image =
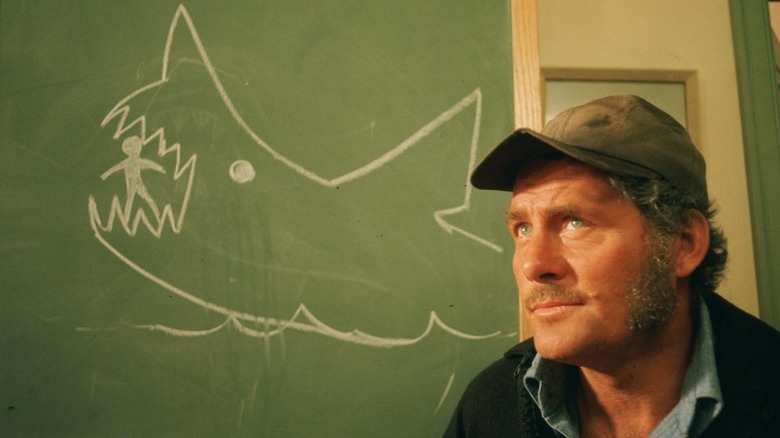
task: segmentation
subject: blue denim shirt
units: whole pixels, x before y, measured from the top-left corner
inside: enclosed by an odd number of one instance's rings
[[[699,308],[699,321],[698,334],[695,339],[692,359],[684,378],[680,401],[651,434],[649,438],[698,437],[719,413],[723,404],[714,353],[712,327],[708,310],[702,299]],[[579,430],[577,414],[567,409],[567,382],[571,373],[571,367],[554,361],[545,359],[537,355],[524,377],[524,384],[531,396],[540,408],[543,418],[557,433],[559,437],[579,438]]]

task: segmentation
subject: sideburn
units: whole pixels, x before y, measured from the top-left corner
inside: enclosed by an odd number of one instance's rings
[[[673,270],[669,253],[674,240],[673,236],[653,230],[648,230],[645,247],[647,255],[643,268],[627,287],[626,294],[629,315],[628,322],[631,330],[637,333],[644,334],[655,332],[669,321],[676,307],[677,301],[677,292],[674,281]]]

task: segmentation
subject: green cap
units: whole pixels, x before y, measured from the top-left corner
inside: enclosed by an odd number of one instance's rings
[[[661,176],[683,191],[693,196],[698,206],[706,206],[708,202],[704,159],[691,140],[685,129],[672,117],[643,99],[632,95],[606,97],[563,111],[548,123],[540,133],[524,128],[516,130],[496,146],[475,169],[471,176],[471,182],[478,189],[512,191],[516,177],[527,162],[545,151],[556,150],[594,167],[621,175],[644,177]]]

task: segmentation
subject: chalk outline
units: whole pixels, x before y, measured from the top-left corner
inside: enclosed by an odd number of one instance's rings
[[[164,224],[163,217],[168,217],[174,233],[180,231],[191,189],[196,157],[195,153],[181,166],[181,147],[178,142],[167,148],[163,127],[146,138],[146,119],[144,114],[127,124],[130,108],[129,101],[138,95],[168,82],[168,64],[175,31],[183,18],[206,69],[228,111],[242,130],[275,159],[310,180],[329,188],[334,188],[367,175],[390,162],[467,108],[474,104],[475,110],[463,204],[457,207],[435,211],[433,215],[438,225],[450,234],[456,232],[496,252],[503,252],[502,247],[447,222],[444,217],[469,211],[472,191],[467,179],[475,164],[481,122],[482,98],[481,90],[477,88],[398,145],[378,158],[350,172],[332,179],[327,179],[294,162],[271,147],[251,129],[232,103],[209,57],[185,6],[180,3],[171,23],[164,49],[161,78],[136,90],[118,102],[102,121],[101,128],[118,117],[118,123],[113,138],[117,139],[133,127],[139,126],[144,145],[156,137],[160,143],[158,148],[160,156],[172,152],[176,152],[176,169],[174,173],[177,177],[189,170],[188,187],[178,220],[171,213],[160,218],[157,229],[152,229],[141,210],[136,217],[132,229],[133,234],[141,220],[156,237],[160,237]],[[117,258],[139,274],[172,293],[196,305],[226,317],[225,321],[207,330],[182,330],[158,324],[131,326],[135,328],[159,332],[178,337],[208,336],[230,326],[248,337],[269,338],[290,329],[319,334],[336,339],[363,345],[389,348],[416,344],[429,335],[435,326],[456,337],[473,340],[481,340],[499,336],[501,331],[483,335],[472,335],[454,329],[445,324],[434,311],[430,311],[427,326],[417,338],[399,338],[377,337],[356,329],[348,332],[337,330],[318,320],[302,302],[289,320],[283,320],[254,315],[220,306],[197,297],[171,284],[132,261],[105,239],[100,230],[109,231],[115,217],[110,214],[107,227],[101,223],[93,196],[89,196],[88,205],[91,227],[97,240]],[[257,324],[276,328],[270,331],[259,331],[248,327],[245,323]],[[128,233],[128,219],[118,215]],[[79,331],[105,330],[79,327]]]

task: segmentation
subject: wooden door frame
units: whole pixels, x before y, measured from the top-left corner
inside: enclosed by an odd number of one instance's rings
[[[542,82],[539,50],[538,5],[537,0],[511,0],[511,13],[514,98],[514,128],[527,127],[541,131],[543,120],[542,91]],[[519,336],[520,340],[528,338],[532,335],[530,328],[523,316],[523,309],[522,302],[518,297],[518,315],[520,323]]]

